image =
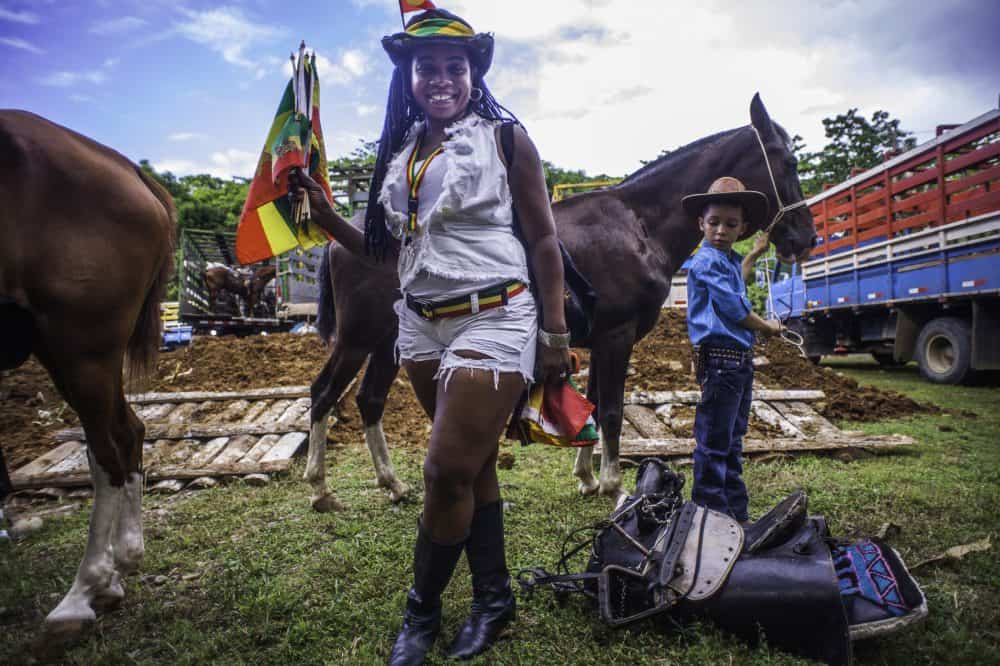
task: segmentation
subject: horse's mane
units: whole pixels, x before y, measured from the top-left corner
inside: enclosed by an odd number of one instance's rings
[[[687,158],[690,153],[702,150],[708,145],[728,137],[743,128],[743,127],[724,131],[698,139],[652,161],[627,176],[619,185],[625,185],[633,183],[640,179],[674,163]]]
[[[727,138],[750,126],[746,125],[741,127],[723,131],[698,139],[652,161],[646,164],[622,180],[618,185],[626,185],[631,184],[641,179],[688,157],[690,153],[702,150],[707,146]],[[790,140],[787,131],[777,123],[772,121],[774,127],[778,133],[784,145],[790,148]]]

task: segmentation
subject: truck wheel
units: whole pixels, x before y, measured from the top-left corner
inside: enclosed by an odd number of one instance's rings
[[[874,359],[880,366],[888,368],[901,367],[907,363],[904,361],[897,361],[895,360],[892,352],[872,352],[871,354]]]
[[[961,319],[950,317],[942,317],[930,321],[922,329],[916,342],[916,356],[921,374],[931,382],[945,384],[959,384],[969,376],[971,361],[971,337],[969,324]]]

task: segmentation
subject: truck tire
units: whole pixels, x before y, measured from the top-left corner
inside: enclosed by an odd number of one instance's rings
[[[916,358],[921,374],[930,382],[943,384],[957,384],[967,379],[971,373],[971,336],[969,324],[963,320],[952,317],[941,317],[930,321],[922,328],[916,343]]]

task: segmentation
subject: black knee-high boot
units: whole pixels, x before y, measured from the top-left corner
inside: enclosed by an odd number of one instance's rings
[[[472,577],[474,594],[471,613],[458,634],[449,652],[451,658],[468,659],[488,649],[515,617],[515,600],[507,567],[504,549],[502,502],[498,500],[477,509],[473,517],[466,551]]]
[[[441,595],[448,583],[465,545],[464,540],[452,545],[444,545],[433,542],[423,526],[418,523],[418,532],[414,555],[414,583],[408,593],[402,628],[394,644],[389,660],[390,666],[406,666],[423,664],[425,656],[439,633],[441,620]]]

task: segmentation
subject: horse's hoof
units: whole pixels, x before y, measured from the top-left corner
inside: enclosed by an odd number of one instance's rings
[[[590,478],[592,479],[581,480],[578,485],[579,493],[584,496],[591,496],[597,493],[600,487],[596,479]]]
[[[408,496],[410,489],[407,485],[398,481],[389,487],[390,500],[394,505],[402,501]]]
[[[311,500],[311,505],[314,510],[320,513],[326,513],[332,511],[339,511],[344,509],[345,505],[338,501],[333,495],[328,493],[320,497]]]
[[[88,634],[93,628],[96,622],[96,615],[89,606],[84,610],[72,613],[61,612],[56,616],[57,609],[51,613],[44,621],[42,634],[39,639],[40,649],[49,649],[67,644],[78,640]]]

